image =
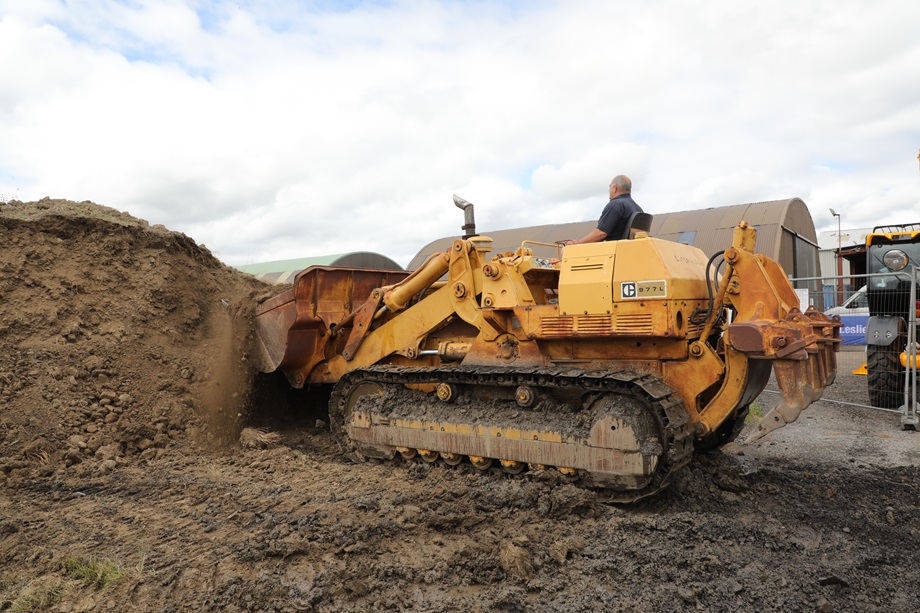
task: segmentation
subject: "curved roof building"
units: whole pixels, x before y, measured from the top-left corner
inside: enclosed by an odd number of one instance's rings
[[[743,219],[758,230],[756,251],[778,261],[790,277],[816,277],[819,273],[819,252],[814,224],[808,208],[800,198],[787,199],[667,213],[654,213],[650,236],[696,246],[706,253],[707,257],[731,245],[733,228]],[[493,239],[493,252],[514,251],[526,240],[547,243],[582,237],[596,226],[596,220],[591,221],[526,227],[479,233]],[[416,269],[430,253],[447,250],[457,237],[453,236],[436,240],[423,247],[407,266],[408,270]],[[554,247],[534,247],[534,252],[539,255],[542,248],[548,256],[553,254]]]
[[[266,282],[279,284],[292,283],[295,275],[301,271],[311,266],[329,266],[391,270],[404,270],[401,266],[390,258],[381,254],[372,252],[351,252],[353,253],[327,255],[236,266],[238,270],[251,274]]]

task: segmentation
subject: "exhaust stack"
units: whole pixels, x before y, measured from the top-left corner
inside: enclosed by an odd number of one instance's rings
[[[462,198],[456,195],[453,195],[453,200],[456,206],[464,211],[465,217],[465,223],[461,228],[465,233],[463,238],[469,238],[477,235],[475,226],[474,213],[474,205]]]

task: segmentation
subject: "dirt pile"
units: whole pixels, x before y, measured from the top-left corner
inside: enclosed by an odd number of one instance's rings
[[[0,459],[0,480],[47,476],[64,467],[77,466],[77,474],[111,470],[135,456],[151,458],[172,441],[187,435],[206,436],[215,428],[231,435],[238,425],[253,374],[248,349],[254,295],[267,287],[225,266],[190,238],[96,204],[47,199],[30,203],[13,202],[0,206],[0,342],[7,349],[0,354]]]
[[[877,466],[869,446],[854,447],[852,453],[796,455],[796,448],[756,447],[699,457],[659,496],[627,508],[602,504],[593,493],[550,471],[517,477],[417,463],[351,464],[322,423],[299,417],[284,407],[303,404],[303,398],[263,377],[254,378],[250,321],[257,299],[273,290],[225,266],[190,238],[93,204],[48,200],[0,206],[0,611],[676,611],[917,611],[920,605],[916,582],[920,553],[920,469],[917,465]],[[270,433],[249,431],[236,443],[241,426],[265,427],[267,416],[291,418]],[[876,426],[838,416],[860,442]],[[801,419],[790,428],[821,428],[817,420]]]

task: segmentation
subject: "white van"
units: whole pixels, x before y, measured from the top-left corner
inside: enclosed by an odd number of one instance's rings
[[[831,308],[824,312],[829,316],[837,315],[840,316],[869,316],[869,311],[866,293],[866,286],[864,285],[858,291],[854,293],[846,300],[840,306]]]

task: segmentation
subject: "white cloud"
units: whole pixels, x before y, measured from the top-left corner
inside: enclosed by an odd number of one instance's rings
[[[617,174],[625,174],[636,180],[641,180],[648,162],[649,155],[646,147],[630,143],[604,144],[587,152],[583,158],[566,160],[558,169],[548,164],[541,165],[534,171],[532,179],[533,192],[549,201],[560,201],[577,200],[587,198],[598,193],[598,183],[604,183],[599,177],[607,177],[611,179]]]
[[[459,231],[463,214],[451,204],[453,192],[474,202],[480,229],[591,219],[600,212],[612,174],[630,174],[636,199],[651,213],[795,196],[805,198],[820,229],[837,225],[826,210],[830,205],[844,212],[844,225],[920,220],[920,183],[915,156],[920,143],[920,82],[913,78],[920,63],[920,5],[881,1],[868,10],[857,0],[810,3],[784,1],[750,5],[726,1],[693,6],[676,0],[644,4],[582,1],[525,3],[451,2],[335,3],[159,1],[114,3],[97,0],[0,0],[0,194],[29,200],[47,195],[100,202],[191,235],[231,264],[368,249],[405,261],[431,239]]]

